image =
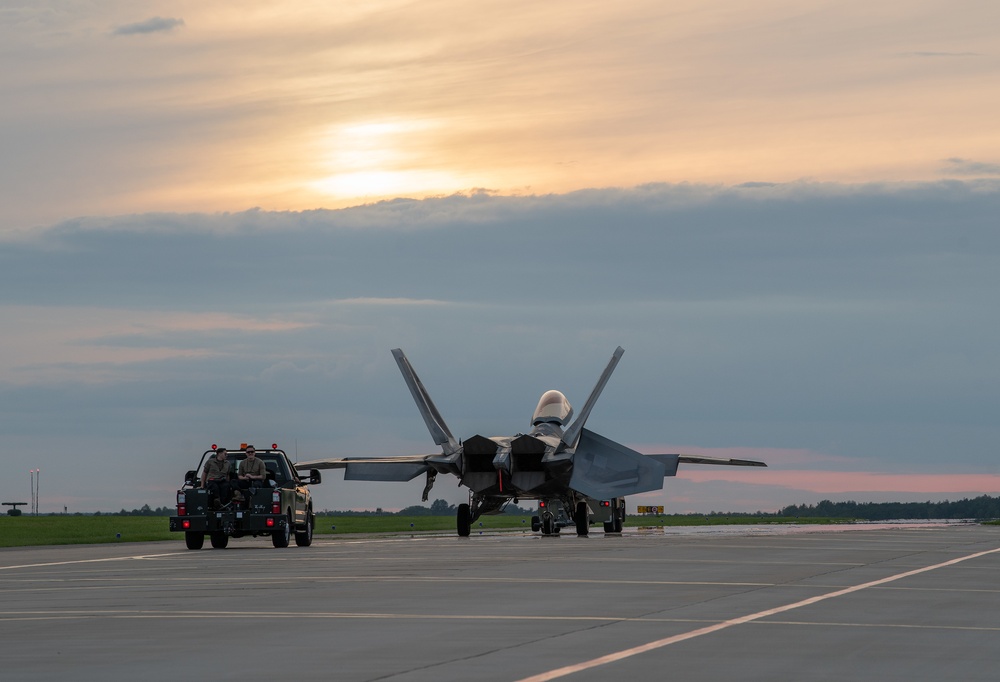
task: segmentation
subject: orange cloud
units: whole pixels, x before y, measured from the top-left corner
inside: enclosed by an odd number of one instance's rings
[[[819,493],[890,492],[935,493],[961,493],[980,492],[984,494],[1000,494],[1000,474],[908,474],[850,471],[735,469],[720,467],[700,468],[682,467],[678,472],[678,477],[697,482],[724,481],[745,484],[774,486]]]

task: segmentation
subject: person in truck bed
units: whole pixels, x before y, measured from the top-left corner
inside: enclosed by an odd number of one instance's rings
[[[231,495],[230,491],[229,478],[232,470],[231,463],[227,461],[227,452],[225,448],[220,448],[215,452],[215,457],[208,460],[205,465],[201,477],[200,486],[208,491],[212,505],[216,508],[228,503]]]
[[[245,449],[246,457],[239,465],[237,478],[232,483],[234,492],[238,492],[248,502],[252,494],[249,490],[261,486],[266,477],[266,468],[264,462],[256,457],[255,448],[251,445],[247,445]],[[244,493],[241,491],[249,491]]]

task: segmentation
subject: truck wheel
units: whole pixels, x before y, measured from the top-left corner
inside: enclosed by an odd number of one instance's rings
[[[304,547],[310,546],[312,542],[313,532],[313,514],[309,510],[306,515],[306,527],[304,531],[300,532],[296,531],[295,536],[295,542],[297,546]]]
[[[470,508],[468,504],[463,503],[458,506],[457,513],[457,531],[459,536],[464,537],[469,537],[471,530],[471,517]]]
[[[539,532],[541,529],[541,522],[539,516],[531,516],[531,528],[532,532]]]
[[[211,534],[211,543],[214,549],[224,549],[228,546],[229,537],[224,531],[213,531]]]
[[[625,514],[625,503],[624,498],[620,498],[613,501],[610,521],[604,522],[604,527],[605,533],[621,533],[623,529]]]
[[[290,511],[287,516],[285,528],[273,531],[271,537],[273,546],[276,548],[283,548],[288,547],[290,540],[292,524],[292,517]]]
[[[200,532],[185,531],[185,541],[186,545],[189,550],[200,550],[204,544],[204,534]]]
[[[576,510],[575,519],[577,534],[580,537],[586,537],[589,532],[589,510],[586,502],[581,501],[577,503]]]

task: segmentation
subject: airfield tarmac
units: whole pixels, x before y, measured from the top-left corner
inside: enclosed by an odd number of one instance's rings
[[[464,538],[440,535],[378,537],[318,536],[311,548],[273,549],[268,538],[234,540],[226,550],[187,551],[180,542],[0,549],[0,628],[3,680],[375,680],[588,681],[614,679],[647,680],[997,680],[1000,671],[1000,527],[969,525],[926,527],[745,528],[697,532],[665,531],[546,538],[528,533],[487,534]]]

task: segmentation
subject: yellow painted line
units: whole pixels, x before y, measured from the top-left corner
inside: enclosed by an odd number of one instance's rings
[[[877,580],[849,587],[782,606],[731,619],[685,633],[661,639],[579,663],[555,669],[522,679],[518,682],[544,682],[612,663],[677,643],[792,610],[888,583],[994,553],[1000,552],[1000,547],[960,557],[930,566],[908,571]]]

